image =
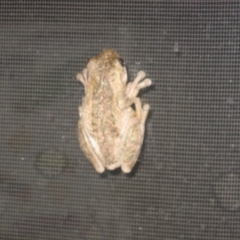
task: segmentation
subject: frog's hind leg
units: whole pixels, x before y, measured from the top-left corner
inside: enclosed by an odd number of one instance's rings
[[[135,101],[134,100],[136,110],[137,118],[139,118],[140,122],[141,129],[142,129],[144,135],[145,126],[145,124],[150,108],[151,107],[147,104],[144,104],[142,108],[142,106],[141,102],[139,98],[136,98]]]
[[[99,159],[99,158],[103,157],[101,155],[100,149],[97,143],[93,137],[86,131],[83,130],[85,129],[82,125],[81,119],[78,124],[79,139],[81,148],[85,154],[87,158],[91,163],[95,169],[98,173],[102,173],[106,170],[105,169],[103,165]]]
[[[135,117],[134,115],[135,120],[135,124],[129,128],[129,132],[126,140],[124,145],[125,145],[126,150],[122,162],[121,168],[123,172],[127,173],[131,172],[131,171],[138,159],[143,141],[145,129],[145,124],[149,110],[150,108],[148,104],[144,104],[143,107],[139,98],[135,98],[134,100],[135,108]]]

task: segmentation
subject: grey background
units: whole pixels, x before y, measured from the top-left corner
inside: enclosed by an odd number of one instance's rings
[[[240,207],[240,150],[240,112],[239,108],[240,98],[239,66],[240,40],[240,2],[212,1],[87,1],[0,1],[0,8],[0,235],[1,239],[122,239],[162,239],[166,240],[185,239],[240,239]],[[79,148],[77,136],[78,107],[84,94],[83,86],[75,80],[75,75],[83,69],[88,59],[107,47],[115,48],[128,65],[129,79],[133,79],[139,70],[145,70],[155,85],[140,95],[143,101],[151,105],[151,113],[147,121],[145,141],[138,164],[130,175],[124,175],[121,171],[107,172],[101,176],[96,173]]]

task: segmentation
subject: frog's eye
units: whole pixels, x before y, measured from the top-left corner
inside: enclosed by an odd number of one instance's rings
[[[127,66],[126,65],[123,59],[121,58],[118,59],[119,61],[122,66],[123,67]]]
[[[88,64],[91,59],[92,58],[88,58],[86,62],[86,66]]]

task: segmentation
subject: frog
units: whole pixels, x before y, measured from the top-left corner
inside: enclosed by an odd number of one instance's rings
[[[78,137],[81,148],[86,157],[90,162],[98,173],[102,173],[106,170],[112,171],[120,167],[123,173],[130,173],[134,167],[139,157],[141,150],[145,132],[145,124],[150,108],[149,104],[143,104],[138,96],[140,90],[150,86],[152,83],[151,79],[147,78],[145,71],[139,71],[133,81],[128,81],[128,77],[126,64],[115,49],[107,48],[89,60],[86,67],[81,72],[76,75],[76,79],[80,81],[84,87],[84,95],[81,106],[79,106]]]

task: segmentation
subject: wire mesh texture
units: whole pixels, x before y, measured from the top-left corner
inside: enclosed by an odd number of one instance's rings
[[[239,1],[51,1],[13,1],[1,0],[0,5],[0,181],[0,239],[42,239],[109,239],[113,240],[154,239],[172,240],[179,239],[235,240],[240,239],[240,136],[240,81],[240,5]],[[144,70],[155,85],[141,94],[142,101],[150,104],[151,112],[146,124],[146,133],[142,150],[137,165],[130,174],[124,174],[119,170],[97,174],[79,147],[77,134],[78,108],[84,95],[84,88],[74,77],[85,67],[88,59],[109,47],[117,50],[128,66],[129,78],[133,80],[139,70]]]

